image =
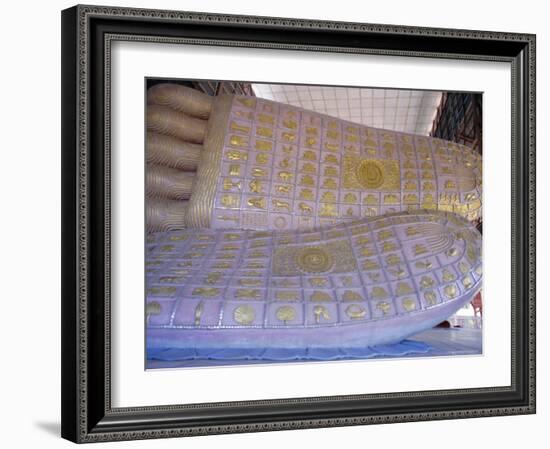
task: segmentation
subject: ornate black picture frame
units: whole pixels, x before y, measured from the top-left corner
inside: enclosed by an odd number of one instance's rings
[[[76,6],[62,12],[62,430],[63,437],[75,442],[90,442],[322,427],[535,413],[535,35],[523,34],[320,21],[91,6]],[[355,53],[506,62],[511,66],[512,205],[511,386],[502,387],[317,397],[127,408],[113,408],[111,404],[111,321],[110,136],[110,44],[117,40],[168,43],[185,43],[323,52]]]

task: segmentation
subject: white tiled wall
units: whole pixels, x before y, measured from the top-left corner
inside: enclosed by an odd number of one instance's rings
[[[385,89],[330,87],[276,84],[253,84],[254,93],[259,97],[285,103],[359,123],[364,125],[424,135],[428,135],[432,126],[432,122],[441,99],[441,92]]]

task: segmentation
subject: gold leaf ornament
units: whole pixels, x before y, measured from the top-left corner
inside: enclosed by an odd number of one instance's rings
[[[346,315],[351,319],[360,319],[365,317],[366,315],[366,309],[362,306],[357,304],[353,304],[349,306],[345,309],[345,311]]]
[[[243,305],[235,308],[233,314],[234,321],[240,324],[249,325],[253,323],[255,318],[255,309],[248,305]]]
[[[276,314],[276,318],[280,321],[281,321],[285,324],[289,321],[293,321],[296,317],[296,312],[294,308],[290,306],[282,306],[277,309]]]
[[[384,182],[384,177],[382,168],[380,164],[375,161],[371,160],[364,160],[357,166],[356,173],[357,179],[362,186],[369,189],[375,189],[380,187]]]
[[[304,247],[298,251],[295,257],[295,262],[299,269],[301,271],[305,273],[324,273],[330,271],[334,263],[330,253],[320,247]]]

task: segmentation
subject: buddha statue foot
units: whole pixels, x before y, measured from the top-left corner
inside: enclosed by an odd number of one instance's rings
[[[314,230],[268,231],[201,229],[188,229],[148,234],[146,264],[147,288],[147,347],[151,349],[174,348],[252,348],[361,347],[395,343],[438,324],[471,300],[480,289],[482,280],[481,253],[481,235],[466,219],[454,213],[420,210],[411,212],[402,212],[331,225]]]
[[[372,128],[311,111],[259,98],[230,95],[211,97],[189,88],[171,84],[159,84],[149,88],[147,112],[147,176],[146,180],[148,231],[157,231],[187,227],[206,228],[273,229],[277,230],[312,229],[364,217],[409,210],[423,209],[453,212],[473,221],[481,217],[481,156],[465,146],[435,138]]]

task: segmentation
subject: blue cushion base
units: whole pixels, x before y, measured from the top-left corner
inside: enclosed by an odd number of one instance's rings
[[[353,359],[364,359],[388,356],[396,357],[414,354],[424,354],[429,352],[431,347],[425,343],[409,340],[404,340],[400,343],[370,347],[336,348],[324,348],[320,347],[304,348],[236,348],[232,349],[222,348],[188,348],[148,349],[148,359],[162,361],[211,360],[237,361],[243,360],[283,361],[306,360],[326,361],[330,360]]]

